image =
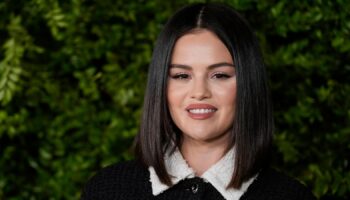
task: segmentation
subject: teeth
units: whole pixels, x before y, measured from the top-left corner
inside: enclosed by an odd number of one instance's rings
[[[215,110],[213,109],[190,109],[189,112],[192,113],[197,114],[201,114],[215,112]]]

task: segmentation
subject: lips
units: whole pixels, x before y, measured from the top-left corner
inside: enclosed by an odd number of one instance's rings
[[[217,108],[209,104],[192,104],[185,108],[188,112],[189,117],[190,117],[193,119],[200,120],[204,120],[209,118],[213,116],[217,110]]]

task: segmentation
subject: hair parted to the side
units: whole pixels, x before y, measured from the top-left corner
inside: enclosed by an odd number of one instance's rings
[[[245,20],[232,8],[223,4],[211,3],[191,4],[181,9],[172,16],[166,24],[159,36],[155,46],[152,59],[150,65],[144,102],[142,119],[140,129],[135,141],[135,153],[137,158],[147,166],[152,166],[163,184],[172,185],[171,179],[165,167],[164,160],[164,153],[175,144],[179,147],[181,139],[181,133],[172,120],[168,109],[166,92],[169,66],[174,45],[180,37],[194,30],[201,29],[206,29],[217,35],[230,52],[236,68],[237,87],[235,117],[230,137],[230,148],[234,146],[235,150],[234,170],[231,181],[228,187],[239,188],[243,182],[255,175],[259,170],[268,164],[272,138],[273,126],[272,108],[267,81],[267,77],[259,45],[255,35]]]

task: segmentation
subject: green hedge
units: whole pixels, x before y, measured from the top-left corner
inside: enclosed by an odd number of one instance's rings
[[[78,199],[85,181],[102,167],[123,160],[132,159],[131,146],[133,138],[138,129],[147,71],[155,39],[166,19],[177,9],[193,0],[172,1],[84,0],[61,1],[57,0],[2,0],[0,4],[0,131],[0,199]],[[350,199],[350,172],[349,162],[350,140],[350,4],[346,0],[328,1],[324,0],[304,1],[300,0],[292,1],[283,0],[277,1],[231,0],[225,2],[235,7],[250,21],[260,40],[270,77],[275,111],[276,128],[273,163],[277,167],[307,184],[317,196],[323,199]]]

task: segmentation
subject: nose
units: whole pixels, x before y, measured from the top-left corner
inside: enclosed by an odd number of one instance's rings
[[[198,100],[201,100],[212,97],[211,96],[211,92],[207,81],[206,80],[196,79],[192,82],[191,94],[190,92],[191,98]]]

